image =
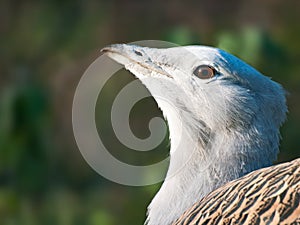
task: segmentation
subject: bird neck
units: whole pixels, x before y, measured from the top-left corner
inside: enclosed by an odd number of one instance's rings
[[[159,105],[168,121],[170,133],[171,146],[170,153],[170,163],[165,181],[149,206],[147,225],[170,224],[175,221],[180,215],[203,197],[213,190],[227,182],[242,176],[247,173],[260,168],[270,165],[276,157],[278,151],[278,130],[274,129],[274,134],[267,137],[276,137],[277,141],[265,140],[265,135],[260,134],[256,125],[260,123],[259,121],[251,123],[251,126],[246,129],[236,130],[230,130],[220,127],[213,129],[208,129],[203,122],[199,121],[196,127],[195,124],[198,121],[192,120],[190,115],[186,115],[179,112],[170,111],[158,102]]]

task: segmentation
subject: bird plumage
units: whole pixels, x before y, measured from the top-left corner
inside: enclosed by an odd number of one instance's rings
[[[212,192],[195,204],[180,217],[173,225],[187,225],[206,224],[206,225],[227,224],[300,224],[300,158],[293,161],[266,168],[260,169],[228,183]]]
[[[148,217],[146,223],[150,225],[168,225],[173,223],[186,211],[209,193],[228,182],[238,178],[252,171],[271,165],[276,158],[279,150],[279,128],[286,118],[285,92],[280,85],[261,74],[253,68],[236,57],[219,49],[203,46],[188,46],[160,49],[121,44],[105,47],[102,51],[107,53],[109,57],[122,64],[137,77],[149,90],[168,121],[171,145],[170,154],[170,164],[165,181],[148,208]],[[199,72],[199,68],[207,69],[203,76]]]

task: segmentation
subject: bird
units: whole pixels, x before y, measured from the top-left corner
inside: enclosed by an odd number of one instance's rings
[[[259,72],[251,66],[237,57],[223,50],[208,46],[196,45],[165,48],[152,48],[129,44],[115,44],[102,48],[102,52],[115,61],[121,64],[142,82],[154,98],[168,123],[170,143],[170,160],[166,177],[160,189],[149,204],[145,224],[149,225],[234,224],[300,224],[300,207],[299,203],[300,195],[300,158],[285,164],[273,165],[279,151],[280,134],[279,129],[286,119],[287,108],[286,103],[286,92],[281,85]]]

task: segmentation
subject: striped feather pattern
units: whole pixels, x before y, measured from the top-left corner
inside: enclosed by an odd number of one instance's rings
[[[231,224],[300,224],[300,158],[294,161],[258,170],[236,180],[232,181],[210,193],[181,216],[173,225],[209,225],[222,224],[222,225]]]

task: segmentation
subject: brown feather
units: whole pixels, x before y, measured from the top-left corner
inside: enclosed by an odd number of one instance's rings
[[[212,192],[195,204],[180,217],[173,225],[196,225],[205,224],[209,225],[218,224],[293,224],[300,224],[300,158],[293,161],[273,166],[255,171],[243,177],[230,182]]]

